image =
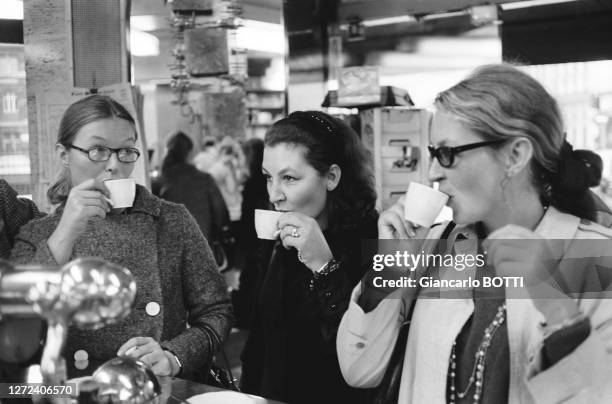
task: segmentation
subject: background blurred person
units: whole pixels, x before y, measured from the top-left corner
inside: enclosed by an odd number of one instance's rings
[[[71,374],[74,370],[74,360],[87,361],[89,374],[101,363],[118,355],[125,355],[140,359],[159,375],[198,379],[216,351],[214,332],[222,341],[230,331],[231,309],[223,281],[219,275],[209,247],[197,224],[185,207],[159,199],[138,184],[132,208],[114,209],[109,203],[109,193],[104,180],[129,178],[141,152],[135,148],[136,134],[134,119],[120,104],[107,96],[93,95],[71,104],[60,121],[56,151],[63,168],[59,179],[48,191],[50,202],[60,204],[50,216],[27,223],[18,234],[11,257],[15,262],[60,266],[75,258],[91,256],[99,257],[129,269],[136,280],[137,294],[131,313],[123,321],[96,331],[86,331],[70,327],[64,354]]]
[[[284,212],[278,222],[279,240],[261,241],[255,272],[258,276],[253,319],[244,352],[242,385],[245,391],[266,397],[293,403],[358,403],[364,401],[364,392],[349,387],[341,376],[335,349],[335,337],[340,319],[348,304],[350,291],[362,275],[361,258],[361,239],[376,237],[375,191],[367,153],[355,132],[341,121],[321,112],[295,112],[274,124],[266,135],[262,170],[266,179],[269,198],[276,211]]]
[[[193,161],[194,165],[201,171],[208,172],[208,169],[218,160],[219,151],[216,140],[213,138],[208,138],[203,141],[202,150],[195,155]]]
[[[256,276],[253,272],[255,265],[246,265],[256,259],[257,249],[259,245],[254,223],[254,215],[255,209],[270,209],[270,204],[268,196],[266,179],[262,171],[264,144],[263,140],[255,138],[245,142],[243,147],[248,175],[244,183],[242,193],[241,219],[237,236],[237,250],[235,266],[240,269],[239,289],[232,295],[236,318],[236,325],[242,328],[247,328],[252,309],[252,302],[254,298]]]
[[[193,142],[188,135],[179,131],[167,139],[166,153],[161,166],[161,175],[153,182],[152,187],[153,194],[166,200],[184,205],[194,217],[206,239],[211,242],[219,238],[223,228],[229,224],[228,212],[224,200],[214,179],[208,174],[200,171],[189,162],[193,149]]]
[[[231,222],[237,224],[240,219],[241,211],[242,193],[242,184],[245,178],[245,168],[244,157],[241,147],[238,142],[229,136],[225,136],[221,142],[216,146],[218,149],[218,155],[215,161],[203,170],[207,172],[215,179],[228,208]]]
[[[420,298],[425,288],[409,287],[381,294],[368,276],[356,287],[338,333],[337,348],[343,374],[349,384],[358,387],[377,387],[384,378],[394,346],[405,344],[397,402],[406,403],[512,403],[609,402],[612,398],[612,307],[609,272],[612,268],[611,231],[595,223],[599,207],[588,190],[601,180],[601,159],[590,151],[574,150],[566,140],[558,104],[536,80],[510,65],[489,65],[475,70],[470,76],[437,96],[430,134],[430,181],[439,183],[439,190],[449,196],[448,206],[453,209],[455,223],[418,230],[431,239],[409,253],[434,250],[441,254],[485,254],[487,266],[474,269],[476,280],[488,276],[517,276],[524,281],[524,287],[509,294],[512,288],[465,288],[463,298]],[[408,239],[414,237],[415,228],[405,220],[402,201],[380,215],[379,234],[382,239]],[[414,273],[417,278],[454,273],[455,268],[419,266]],[[399,327],[406,322],[410,325],[406,339],[398,342]],[[573,293],[569,297],[561,286],[569,287]]]

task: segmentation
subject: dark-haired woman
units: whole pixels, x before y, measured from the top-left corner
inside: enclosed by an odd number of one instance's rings
[[[449,196],[448,205],[453,209],[455,222],[424,229],[427,239],[415,253],[425,250],[458,256],[481,254],[487,265],[469,269],[472,279],[481,280],[481,286],[473,284],[455,290],[457,294],[429,287],[428,278],[463,280],[453,266],[440,268],[419,266],[414,272],[419,286],[389,291],[386,295],[367,278],[354,290],[351,302],[339,328],[337,347],[343,375],[353,387],[377,387],[382,381],[395,345],[405,343],[398,403],[612,403],[612,302],[611,298],[612,231],[593,222],[599,209],[588,189],[601,179],[601,159],[592,152],[574,150],[565,138],[558,104],[536,80],[510,65],[490,65],[478,69],[467,78],[437,96],[430,134],[432,160],[428,176]],[[379,236],[386,239],[409,239],[415,228],[403,219],[402,202],[380,215]],[[522,283],[487,289],[485,277],[518,277]],[[398,341],[400,326],[409,321],[407,340]],[[434,292],[445,298],[423,298]]]
[[[348,304],[350,292],[362,275],[361,240],[376,237],[375,193],[366,153],[354,131],[341,121],[321,112],[295,112],[275,123],[266,135],[262,170],[266,178],[269,198],[275,210],[283,212],[278,224],[279,236],[277,241],[263,242],[258,261],[258,285],[251,331],[243,355],[243,386],[245,391],[269,398],[295,403],[357,403],[363,401],[364,391],[350,388],[342,378],[335,349],[335,338],[339,321]]]
[[[231,321],[231,308],[223,280],[219,274],[210,249],[197,224],[185,207],[156,198],[144,187],[137,185],[134,201],[130,208],[114,209],[108,202],[109,191],[104,184],[104,180],[129,178],[141,153],[135,146],[136,138],[135,121],[125,108],[108,96],[93,95],[74,103],[66,110],[60,123],[56,151],[63,168],[58,181],[48,191],[49,200],[60,205],[52,214],[23,226],[16,239],[11,258],[15,262],[60,266],[77,257],[96,256],[128,268],[135,278],[138,292],[130,314],[126,319],[97,331],[88,331],[70,327],[64,352],[70,374],[81,368],[89,374],[100,364],[116,356],[130,356],[145,362],[157,375],[198,379],[216,351],[217,340],[223,340],[229,332]]]
[[[225,202],[215,181],[210,174],[202,172],[189,162],[193,149],[193,142],[189,136],[180,131],[169,137],[166,148],[166,155],[162,161],[161,174],[153,183],[152,190],[155,195],[172,202],[184,205],[194,217],[206,239],[211,241],[220,236],[222,229],[229,224],[229,216]]]

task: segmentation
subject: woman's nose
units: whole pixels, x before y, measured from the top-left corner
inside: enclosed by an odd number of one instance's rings
[[[119,161],[116,152],[112,152],[110,157],[108,161],[106,163],[105,171],[108,171],[112,173],[116,172],[118,170],[120,162]]]
[[[435,182],[439,181],[443,178],[444,174],[443,168],[441,166],[437,159],[438,158],[431,158],[430,163],[428,174],[428,178],[430,182]]]
[[[270,182],[268,187],[269,199],[271,203],[275,203],[283,200],[284,199],[284,195],[282,191],[278,185],[273,181],[271,182]]]

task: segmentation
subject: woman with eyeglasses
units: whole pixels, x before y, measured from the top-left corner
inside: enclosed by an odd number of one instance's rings
[[[157,375],[197,379],[217,348],[216,341],[224,339],[229,331],[231,320],[231,305],[209,247],[196,222],[184,206],[164,201],[154,196],[145,188],[138,184],[132,208],[113,209],[104,180],[129,178],[141,153],[136,146],[137,134],[134,119],[123,106],[107,96],[93,95],[71,104],[60,122],[56,152],[63,167],[58,180],[48,191],[49,200],[60,205],[51,215],[24,226],[17,237],[11,258],[15,262],[60,266],[77,257],[95,256],[128,268],[136,279],[137,296],[129,316],[118,323],[93,332],[70,328],[64,355],[71,375],[77,369],[89,374],[105,361],[116,356],[129,356],[144,361]]]
[[[448,204],[453,210],[454,222],[435,225],[430,229],[420,229],[403,220],[404,205],[400,202],[382,214],[378,222],[380,239],[404,239],[409,253],[450,255],[455,260],[468,255],[482,259],[482,265],[473,263],[467,270],[454,264],[418,264],[409,275],[415,282],[414,286],[377,288],[370,273],[354,290],[349,307],[338,329],[337,347],[341,369],[347,382],[354,387],[378,387],[380,402],[423,403],[612,403],[612,302],[611,297],[612,231],[595,223],[598,207],[589,190],[601,180],[601,159],[592,152],[573,149],[566,139],[558,104],[535,79],[509,65],[488,65],[475,70],[470,76],[437,96],[430,134],[431,162],[428,179],[439,184],[439,190],[449,196]],[[433,281],[468,279],[479,280],[480,284],[447,283],[445,290]],[[486,288],[485,277],[502,279],[503,283]],[[401,375],[394,384],[389,375],[397,369]],[[501,277],[518,277],[521,283],[515,284]],[[397,338],[404,323],[405,336],[401,341]],[[400,356],[393,352],[394,347],[401,347]]]

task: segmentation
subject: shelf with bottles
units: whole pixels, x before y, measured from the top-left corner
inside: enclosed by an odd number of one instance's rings
[[[266,130],[276,121],[285,117],[285,92],[272,90],[260,89],[249,89],[247,92],[246,105],[249,131],[256,137],[262,137]]]
[[[246,91],[246,104],[247,108],[252,109],[284,110],[285,106],[285,91],[279,91],[259,89],[251,89]]]

